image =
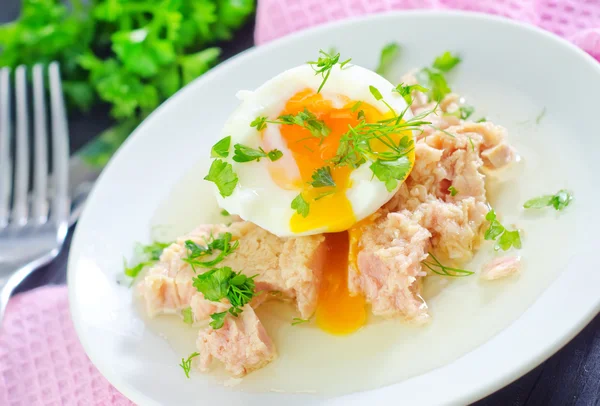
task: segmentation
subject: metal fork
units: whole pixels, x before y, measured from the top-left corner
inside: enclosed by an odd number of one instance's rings
[[[42,64],[35,65],[32,70],[33,102],[33,188],[29,190],[30,172],[29,121],[27,69],[24,65],[15,68],[15,129],[14,134],[15,146],[14,185],[10,154],[12,134],[10,68],[0,69],[0,326],[9,299],[14,290],[30,273],[51,261],[59,252],[63,244],[68,230],[70,206],[68,191],[68,170],[69,148],[67,123],[58,63],[54,62],[48,66],[50,105],[52,171],[49,175],[47,118],[46,113],[45,70]]]

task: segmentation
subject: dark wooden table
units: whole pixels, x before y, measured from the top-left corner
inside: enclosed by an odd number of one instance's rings
[[[496,405],[516,406],[525,405],[582,405],[600,405],[600,316],[597,316],[585,329],[560,351],[535,369],[513,383],[476,403],[477,406]],[[71,150],[75,151],[109,125],[106,108],[99,107],[85,116],[70,117]],[[70,231],[65,248],[54,262],[31,275],[20,288],[19,292],[30,290],[43,285],[66,283],[66,264],[74,226]],[[232,43],[223,45],[225,59],[253,46],[253,25],[251,21],[240,31]],[[10,21],[19,13],[19,0],[0,0],[0,22]],[[487,367],[494,368],[494,364]]]

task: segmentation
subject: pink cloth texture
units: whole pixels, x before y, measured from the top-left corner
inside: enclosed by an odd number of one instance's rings
[[[449,9],[475,11],[503,16],[535,25],[552,32],[567,39],[583,49],[600,61],[600,0],[259,0],[255,37],[256,44],[262,44],[285,35],[302,29],[332,21],[354,16],[404,9]]]
[[[10,301],[0,335],[0,405],[5,406],[76,406],[104,405],[118,406],[133,405],[130,401],[113,388],[88,359],[75,333],[69,310],[66,286],[49,286],[15,296]]]
[[[73,405],[131,405],[129,401],[108,383],[88,359],[77,337],[70,317],[66,287],[43,287],[17,296],[11,300],[0,334],[0,406]],[[304,28],[347,17],[398,9],[430,8],[471,10],[501,15],[533,24],[565,37],[600,60],[600,0],[372,0],[259,0],[255,38],[258,45],[287,34]]]

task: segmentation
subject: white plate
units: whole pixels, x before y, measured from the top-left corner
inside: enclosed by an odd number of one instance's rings
[[[548,33],[507,20],[476,14],[415,11],[377,15],[318,27],[248,51],[229,60],[183,89],[145,121],[114,157],[99,179],[78,225],[70,253],[68,280],[72,315],[79,338],[93,363],[117,389],[138,404],[176,405],[218,402],[252,404],[304,404],[308,402],[342,405],[379,402],[434,404],[471,402],[502,387],[534,367],[571,339],[600,309],[600,274],[597,267],[599,217],[596,213],[600,171],[597,98],[600,93],[600,67],[593,59],[567,42]],[[135,241],[148,241],[157,210],[173,194],[190,197],[176,211],[181,216],[192,207],[188,227],[204,216],[201,196],[197,197],[202,180],[188,175],[183,185],[180,180],[206,158],[227,116],[238,105],[234,95],[240,89],[252,89],[279,72],[314,58],[318,49],[334,47],[357,64],[373,68],[383,44],[393,40],[403,44],[401,60],[393,74],[430,63],[434,56],[446,50],[458,51],[464,59],[451,81],[454,89],[467,96],[478,109],[509,129],[510,136],[528,162],[522,175],[529,181],[508,193],[496,205],[518,207],[525,198],[567,187],[576,192],[576,202],[562,215],[550,210],[529,218],[518,212],[507,220],[527,225],[523,253],[527,262],[527,246],[545,254],[541,260],[529,260],[522,277],[506,285],[505,292],[480,303],[498,320],[499,332],[469,344],[456,360],[445,359],[417,376],[392,382],[383,388],[351,393],[356,387],[345,387],[346,396],[314,394],[248,393],[212,384],[210,380],[197,374],[187,381],[177,365],[182,354],[147,327],[132,305],[132,291],[115,283],[122,270],[122,256],[129,256]],[[478,324],[466,315],[460,329],[477,338]],[[433,354],[444,352],[444,337],[439,337],[439,345],[430,347]],[[361,373],[373,375],[381,367],[375,361],[370,369]],[[539,125],[534,120],[544,106],[546,113]],[[168,214],[158,214],[162,222],[169,221]],[[532,296],[519,303],[517,295]],[[520,306],[509,306],[513,296]],[[433,323],[443,323],[443,313]],[[309,366],[319,372],[320,364]]]

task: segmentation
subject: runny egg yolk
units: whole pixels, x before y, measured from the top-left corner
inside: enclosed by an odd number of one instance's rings
[[[312,113],[330,129],[329,135],[322,138],[314,137],[309,130],[297,125],[280,125],[280,133],[292,153],[300,175],[298,179],[282,179],[281,174],[271,172],[272,177],[276,183],[292,184],[301,191],[303,198],[311,205],[307,218],[295,212],[290,222],[291,232],[298,233],[322,228],[329,232],[345,231],[357,221],[351,203],[346,196],[346,192],[351,186],[350,176],[353,169],[348,166],[332,166],[329,161],[336,156],[341,137],[348,132],[349,126],[355,127],[359,122],[358,111],[363,110],[366,122],[374,122],[389,117],[367,103],[362,102],[357,112],[351,109],[358,102],[341,97],[344,103],[343,108],[336,108],[331,100],[324,99],[320,94],[309,88],[297,93],[289,99],[280,115],[296,114],[306,109]],[[313,187],[309,185],[316,170],[329,165],[336,187]]]
[[[346,98],[340,97],[344,104],[342,108],[336,108],[331,100],[327,100],[310,88],[299,92],[289,99],[280,115],[295,115],[305,109],[312,113],[330,129],[330,133],[325,137],[320,138],[312,135],[309,130],[297,125],[280,125],[280,134],[291,152],[298,168],[299,178],[291,179],[274,165],[269,169],[272,178],[281,188],[299,190],[303,197],[310,205],[309,215],[304,217],[298,213],[294,214],[290,221],[291,232],[298,233],[318,229],[326,229],[325,239],[326,253],[316,312],[316,320],[319,327],[332,334],[341,335],[352,333],[360,328],[366,321],[366,305],[364,296],[360,295],[351,296],[348,288],[348,269],[349,265],[357,269],[358,242],[364,224],[373,221],[375,214],[358,223],[351,204],[346,195],[347,190],[351,187],[352,167],[331,165],[331,161],[337,154],[341,138],[348,132],[349,126],[354,127],[359,124],[358,111],[362,111],[365,122],[372,123],[391,117],[390,113],[384,114],[370,104],[361,101],[359,109],[352,110],[357,102]],[[336,187],[314,187],[309,184],[316,170],[328,165]],[[371,149],[380,152],[389,150],[385,144],[377,140],[372,140]],[[406,134],[399,133],[391,136],[396,143]],[[408,158],[414,165],[414,152],[409,152]]]
[[[316,322],[321,329],[333,334],[340,335],[352,333],[364,325],[366,318],[365,300],[362,295],[350,296],[348,289],[349,241],[349,232],[342,232],[325,234],[326,256],[319,293],[316,314]]]

